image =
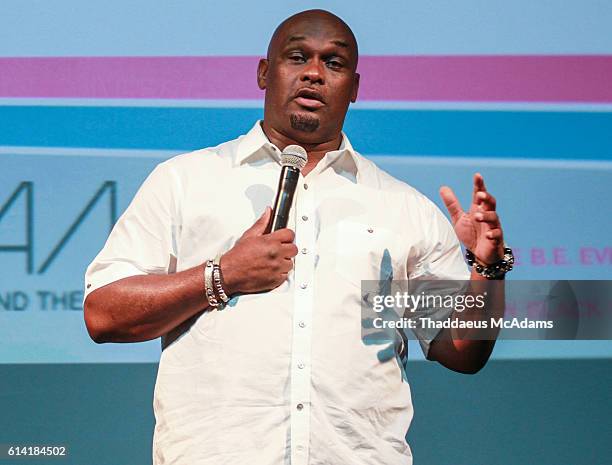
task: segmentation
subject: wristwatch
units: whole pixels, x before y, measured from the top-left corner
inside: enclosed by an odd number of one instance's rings
[[[514,257],[511,248],[504,246],[504,255],[499,261],[490,265],[484,265],[478,262],[473,252],[468,249],[466,249],[465,257],[469,265],[472,266],[475,271],[482,276],[488,279],[500,279],[504,277],[506,273],[513,269],[514,261]]]

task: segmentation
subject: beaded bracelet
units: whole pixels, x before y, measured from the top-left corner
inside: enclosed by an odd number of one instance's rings
[[[211,307],[217,308],[219,307],[219,303],[216,296],[214,291],[213,280],[213,275],[214,265],[213,260],[207,260],[204,267],[204,278],[205,294]]]
[[[214,287],[221,301],[225,304],[230,300],[223,288],[223,284],[222,275],[220,267],[220,262],[221,254],[218,254],[215,258],[213,264],[213,279]]]
[[[504,256],[497,262],[490,265],[484,265],[478,262],[473,252],[468,249],[466,249],[465,257],[469,265],[472,266],[475,271],[482,276],[488,279],[501,279],[505,274],[513,269],[514,261],[514,257],[511,248],[504,246]]]

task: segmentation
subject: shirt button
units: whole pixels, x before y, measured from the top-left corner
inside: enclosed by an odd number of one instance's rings
[[[307,221],[308,220],[308,216],[304,215],[303,214],[302,219],[303,221]]]
[[[309,185],[305,183],[303,186],[305,190],[307,190],[309,186],[307,186]]]
[[[300,328],[304,328],[306,325],[304,321],[300,321],[298,325],[299,325]]]
[[[300,445],[298,445],[297,447],[296,445],[296,450],[301,452],[302,451],[304,450],[304,447]]]
[[[298,411],[299,410],[301,411],[304,407],[305,406],[301,403],[298,403],[296,407]]]
[[[305,367],[304,363],[300,363],[302,362],[298,363],[298,365],[297,365],[299,369],[303,369]]]
[[[308,251],[307,248],[302,248],[301,253],[303,254],[307,254]]]
[[[306,289],[308,285],[307,283],[303,283],[300,285],[301,289]]]

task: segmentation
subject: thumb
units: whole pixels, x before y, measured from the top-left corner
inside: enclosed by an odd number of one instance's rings
[[[271,215],[272,210],[268,205],[262,214],[256,221],[252,226],[243,233],[242,237],[254,237],[263,235],[266,231],[268,225],[270,221]]]
[[[451,217],[452,224],[454,225],[462,214],[463,210],[457,198],[452,190],[446,186],[442,186],[439,192],[442,199]]]

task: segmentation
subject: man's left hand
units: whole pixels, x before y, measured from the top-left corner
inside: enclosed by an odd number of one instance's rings
[[[504,254],[504,248],[503,233],[499,218],[496,212],[496,200],[486,189],[481,173],[475,173],[474,178],[474,185],[471,206],[467,212],[463,210],[460,203],[451,188],[444,186],[440,189],[440,194],[450,215],[456,235],[465,247],[473,252],[477,260],[483,264],[490,265],[500,260]]]

